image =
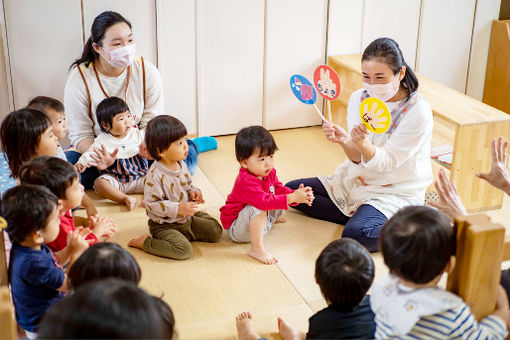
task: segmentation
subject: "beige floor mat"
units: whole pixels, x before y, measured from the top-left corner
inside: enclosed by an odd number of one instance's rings
[[[193,243],[194,255],[187,261],[174,261],[149,255],[137,249],[127,248],[127,242],[132,238],[148,232],[147,217],[143,208],[139,207],[129,213],[125,207],[103,199],[91,193],[96,202],[100,215],[110,215],[120,231],[111,239],[129,250],[137,259],[142,269],[142,287],[151,293],[163,297],[173,309],[180,339],[235,339],[235,314],[248,309],[253,313],[257,332],[269,339],[277,339],[277,315],[282,317],[302,331],[307,331],[308,317],[326,306],[314,278],[314,268],[316,257],[329,242],[340,237],[342,228],[332,223],[311,219],[291,208],[286,215],[288,222],[276,225],[265,238],[267,249],[280,259],[278,265],[269,266],[261,264],[247,256],[249,244],[234,244],[225,234],[218,244]],[[340,146],[327,142],[319,127],[274,131],[273,134],[279,147],[275,157],[275,167],[282,183],[297,178],[332,174],[336,168],[345,158]],[[200,168],[193,178],[194,184],[202,190],[206,203],[203,208],[214,217],[219,218],[219,209],[230,192],[239,168],[234,152],[234,136],[217,137],[219,149],[199,155]],[[376,277],[387,273],[380,254],[372,254],[376,267]],[[500,218],[500,213],[494,213],[496,218]],[[138,204],[142,195],[137,195]]]

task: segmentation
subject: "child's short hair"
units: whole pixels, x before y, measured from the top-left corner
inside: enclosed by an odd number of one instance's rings
[[[183,123],[175,117],[167,115],[159,115],[149,121],[146,128],[145,137],[145,143],[148,151],[152,158],[159,160],[161,159],[160,154],[169,148],[172,143],[187,135],[187,130]]]
[[[104,99],[97,105],[96,112],[96,118],[101,130],[102,131],[108,133],[108,131],[112,126],[113,119],[117,114],[128,111],[129,113],[129,108],[125,101],[120,98],[112,96]]]
[[[268,156],[274,154],[278,149],[274,139],[270,132],[261,126],[252,126],[241,129],[237,134],[235,140],[235,145],[236,159],[240,162],[249,158],[252,154],[258,150],[260,156]]]
[[[35,154],[41,139],[41,135],[52,125],[51,120],[43,113],[37,110],[29,109],[24,108],[10,113],[4,120],[0,127],[0,135],[2,147],[11,172],[11,177],[17,178],[19,169],[23,163],[31,159]]]
[[[106,243],[98,243],[88,248],[73,264],[69,271],[68,276],[74,289],[77,289],[84,284],[90,281],[100,279],[105,279],[111,277],[118,278],[138,284],[141,278],[141,270],[135,258],[128,252],[117,244],[108,242]]]
[[[335,240],[325,247],[317,259],[315,269],[315,277],[323,295],[328,304],[341,306],[345,308],[353,309],[359,305],[371,285],[374,278],[375,270],[373,261],[367,250],[361,245],[353,239],[345,238],[343,239]]]
[[[131,282],[112,278],[108,279],[92,281],[77,289],[74,293],[63,298],[47,311],[40,324],[38,331],[38,337],[45,339],[104,339],[108,338],[119,339],[171,339],[173,335],[175,322],[170,307],[163,301],[148,294]]]
[[[46,113],[46,109],[48,108],[52,109],[57,112],[62,113],[66,110],[64,110],[64,105],[58,100],[50,97],[44,96],[37,96],[30,101],[27,107],[28,109],[32,109],[40,111],[44,113]]]
[[[7,224],[6,230],[12,242],[22,242],[32,233],[45,228],[49,218],[58,204],[58,198],[49,190],[43,186],[37,185],[31,185],[20,185],[7,190],[3,195],[1,202],[1,216],[6,220]]]
[[[46,187],[60,199],[66,199],[66,189],[72,185],[75,180],[78,180],[78,174],[73,166],[68,162],[56,157],[42,156],[32,159],[21,167],[19,174],[20,182],[23,183],[42,185]]]
[[[399,211],[383,226],[380,237],[380,247],[382,251],[385,263],[392,273],[408,281],[418,284],[428,283],[443,271],[448,262],[455,252],[456,244],[456,237],[448,219],[444,214],[435,209],[423,206],[410,206]]]

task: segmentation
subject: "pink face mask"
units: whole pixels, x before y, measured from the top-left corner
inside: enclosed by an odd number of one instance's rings
[[[367,91],[370,96],[377,98],[385,102],[395,96],[399,89],[400,85],[400,81],[398,81],[399,73],[397,73],[393,79],[389,83],[381,84],[370,84],[363,82],[364,87]],[[394,86],[395,79],[398,83]]]
[[[123,68],[129,66],[132,62],[134,58],[136,51],[136,46],[134,43],[110,51],[103,48],[109,55],[109,59],[105,58],[113,68]]]

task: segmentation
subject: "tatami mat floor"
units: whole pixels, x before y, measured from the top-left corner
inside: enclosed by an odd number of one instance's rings
[[[323,248],[331,241],[341,236],[342,227],[331,223],[312,219],[290,208],[286,215],[288,223],[277,224],[265,238],[265,243],[269,251],[279,258],[279,264],[270,266],[261,264],[247,256],[249,244],[236,244],[229,240],[225,232],[219,244],[193,243],[194,255],[187,261],[177,261],[156,257],[139,250],[127,247],[127,242],[132,238],[148,232],[147,219],[144,209],[138,206],[132,213],[122,206],[110,202],[90,193],[95,200],[100,214],[112,216],[119,230],[111,241],[118,243],[130,251],[137,259],[142,269],[141,287],[155,295],[161,296],[174,310],[179,339],[236,339],[235,315],[245,309],[253,312],[257,332],[269,339],[279,339],[277,327],[277,316],[281,317],[305,332],[308,326],[308,317],[326,306],[313,276],[315,259]],[[326,141],[319,127],[274,131],[273,133],[279,148],[275,156],[275,167],[280,180],[284,183],[293,179],[332,173],[345,157],[340,147]],[[194,184],[202,190],[205,200],[204,209],[219,220],[219,210],[232,187],[239,168],[234,152],[234,136],[218,137],[218,149],[199,155],[199,169],[193,178]],[[376,265],[376,277],[387,273],[380,254],[373,254]],[[490,214],[502,221],[502,214],[496,211]]]

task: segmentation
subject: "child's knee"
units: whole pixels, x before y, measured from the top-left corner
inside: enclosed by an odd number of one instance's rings
[[[178,245],[174,245],[174,255],[171,257],[177,260],[185,260],[190,258],[191,257],[193,253],[193,249],[191,244],[188,240],[187,242],[183,242]]]

